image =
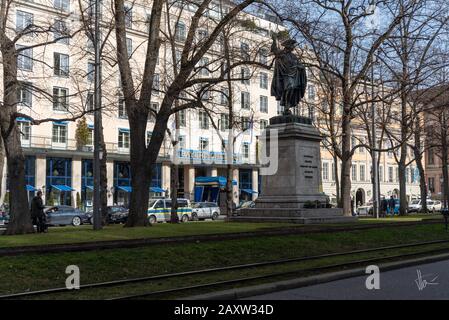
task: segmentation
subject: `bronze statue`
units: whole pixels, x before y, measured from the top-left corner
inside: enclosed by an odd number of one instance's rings
[[[297,43],[296,41],[291,39],[287,40],[282,43],[283,49],[279,49],[277,43],[277,36],[273,34],[273,42],[271,50],[275,57],[275,66],[271,89],[271,95],[276,97],[276,101],[280,101],[280,105],[285,107],[284,115],[290,115],[291,113],[290,108],[296,107],[302,99],[304,97],[307,84],[307,77],[305,68],[298,58],[293,52]]]

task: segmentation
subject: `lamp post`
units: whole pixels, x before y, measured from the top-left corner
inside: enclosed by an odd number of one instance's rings
[[[94,84],[94,104],[95,108],[94,113],[94,168],[93,212],[93,229],[98,230],[102,229],[102,223],[101,200],[100,196],[101,192],[101,182],[100,184],[101,169],[100,162],[103,156],[102,146],[100,142],[101,120],[101,44],[100,21],[100,0],[95,0],[95,19],[94,36],[95,60],[95,68],[94,73],[95,77]]]

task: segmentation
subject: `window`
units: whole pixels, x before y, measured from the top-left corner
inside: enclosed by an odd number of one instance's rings
[[[68,109],[68,89],[66,88],[54,87],[53,90],[53,110],[58,111],[67,111]]]
[[[206,57],[202,57],[204,58],[201,58],[199,63],[200,69],[199,74],[202,76],[209,76],[209,69],[208,71],[209,59]]]
[[[128,57],[129,58],[130,58],[133,52],[133,43],[131,38],[126,38],[127,53]]]
[[[220,98],[220,104],[223,105],[227,105],[228,103],[229,94],[229,90],[227,88],[223,88],[221,91]]]
[[[260,130],[265,130],[268,125],[268,120],[262,119],[260,121]]]
[[[433,178],[429,177],[428,180],[428,188],[431,193],[434,193],[435,191],[435,178],[431,177]]]
[[[246,85],[250,85],[250,70],[247,68],[241,68],[241,83]]]
[[[178,122],[180,127],[185,127],[186,125],[186,110],[182,110],[178,112]]]
[[[152,131],[147,131],[146,136],[146,142],[147,146],[149,146],[152,136]]]
[[[180,22],[178,22],[175,27],[175,40],[178,41],[185,41],[186,39],[186,27],[184,23]]]
[[[333,161],[331,171],[332,177],[332,181],[335,181],[336,179],[335,161],[334,163]]]
[[[380,182],[384,182],[384,172],[383,167],[381,164],[379,167],[379,178]]]
[[[260,88],[264,89],[268,89],[268,74],[263,72],[261,72],[259,76],[260,82]]]
[[[208,151],[209,147],[209,143],[208,138],[200,137],[199,142],[199,147],[200,151]]]
[[[93,146],[94,138],[94,130],[92,126],[90,125],[89,124],[88,131],[88,135],[87,139],[86,146]]]
[[[132,8],[127,6],[124,7],[125,19],[125,24],[126,28],[132,28]]]
[[[21,144],[24,145],[29,145],[31,140],[31,127],[30,122],[26,121],[18,121],[18,127],[20,132],[20,136]]]
[[[243,60],[250,60],[249,49],[249,45],[247,43],[241,42],[240,47],[241,55]]]
[[[201,30],[198,30],[198,42],[200,42],[208,37],[208,31],[203,29],[199,29]]]
[[[160,87],[160,78],[159,74],[154,74],[153,79],[153,87],[152,94],[155,95],[159,95]]]
[[[241,117],[242,129],[242,131],[245,131],[250,129],[251,127],[251,122],[249,118],[247,117]]]
[[[221,114],[220,125],[220,129],[221,131],[225,131],[225,130],[229,129],[230,123],[229,119],[229,114],[223,113]]]
[[[406,168],[405,171],[405,182],[408,183],[411,181],[409,179],[410,175],[410,168]]]
[[[69,42],[69,34],[65,21],[59,20],[55,20],[55,22],[53,26],[54,32],[53,30],[54,39],[55,41],[56,39],[58,43],[68,44]]]
[[[210,98],[210,91],[206,89],[206,90],[203,91],[201,95],[201,99],[204,101],[208,101]]]
[[[95,63],[93,62],[88,62],[87,67],[87,79],[89,82],[93,82],[94,81],[95,71]]]
[[[31,108],[32,106],[32,88],[30,83],[22,82],[19,85],[17,96],[18,102],[21,106],[23,106]]]
[[[244,142],[246,143],[243,143],[242,148],[242,152],[243,158],[248,159],[249,157],[249,153],[250,147],[248,142]]]
[[[366,142],[366,141],[365,137],[361,137],[359,138],[360,140],[360,144],[365,144]],[[365,147],[361,146],[359,149],[359,153],[364,154],[366,150],[365,151]]]
[[[90,92],[87,94],[86,103],[86,110],[89,111],[93,111],[94,109],[94,96],[92,92]]]
[[[18,10],[16,12],[16,32],[21,32],[27,28],[28,27],[33,25],[33,24],[34,17],[32,13],[30,13]],[[30,29],[31,31],[31,26]]]
[[[351,167],[352,171],[352,181],[357,181],[357,165],[353,164],[352,165]]]
[[[244,109],[250,109],[250,96],[249,92],[241,92],[241,108]]]
[[[180,135],[179,137],[178,135],[178,148],[181,149],[185,149],[186,147],[186,137],[184,135]]]
[[[128,118],[126,109],[125,104],[124,98],[122,97],[120,97],[118,103],[118,114],[119,118],[123,118],[124,119]]]
[[[54,56],[54,74],[58,76],[68,77],[69,73],[69,56],[65,54],[57,53],[55,51]]]
[[[284,111],[284,106],[281,106],[281,105],[279,101],[277,101],[277,113],[278,115],[282,115]]]
[[[311,85],[309,85],[308,88],[308,98],[310,101],[314,101],[315,99],[315,86]]]
[[[360,181],[366,181],[366,169],[365,165],[361,164],[359,168],[360,172]]]
[[[53,123],[52,141],[53,143],[64,144],[67,142],[67,126],[66,124],[58,123]]]
[[[395,181],[398,182],[399,180],[399,169],[397,166],[395,169]]]
[[[323,100],[321,104],[322,112],[326,113],[327,111],[328,113],[329,107],[329,105],[327,101],[325,99],[324,102]]]
[[[20,50],[18,54],[17,61],[17,67],[22,70],[31,71],[32,71],[33,67],[33,60],[32,62],[33,56],[33,52],[32,48],[25,48],[27,47],[21,45],[17,45],[17,49]]]
[[[199,119],[200,129],[209,129],[209,121],[207,113],[204,111],[199,111]]]
[[[388,167],[388,181],[389,183],[393,183],[393,167]]]
[[[410,179],[411,183],[416,183],[416,175],[415,173],[417,172],[417,168],[411,167],[410,170]]]
[[[58,9],[62,11],[68,12],[69,10],[69,0],[54,0],[54,8]]]
[[[328,181],[329,179],[329,163],[325,162],[323,162],[322,165],[322,177],[323,181]]]
[[[268,64],[268,49],[264,48],[261,48],[259,51],[259,63],[264,64],[264,65]]]
[[[428,164],[430,165],[434,165],[435,163],[434,149],[430,148],[428,150]]]
[[[260,96],[260,112],[267,113],[268,113],[268,97],[266,96]]]
[[[118,136],[118,148],[121,149],[129,149],[130,145],[130,135],[129,130],[125,129],[119,129]]]

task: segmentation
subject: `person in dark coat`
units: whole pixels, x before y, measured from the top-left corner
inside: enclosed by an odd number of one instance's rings
[[[396,203],[395,204],[395,200],[393,196],[392,195],[389,201],[389,213],[393,215],[394,215],[394,211]]]
[[[385,198],[384,197],[381,201],[380,210],[381,208],[381,215],[382,217],[386,217],[387,212],[388,208],[388,200]]]
[[[41,233],[46,231],[46,217],[44,211],[43,211],[45,207],[43,203],[42,196],[42,192],[38,191],[36,195],[32,200],[31,205],[31,215],[33,222],[33,224],[37,226],[37,233]]]

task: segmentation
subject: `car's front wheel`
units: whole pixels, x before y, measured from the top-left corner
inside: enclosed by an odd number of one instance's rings
[[[189,217],[187,215],[183,215],[181,218],[181,222],[184,222],[182,223],[187,222],[189,221]]]
[[[212,220],[217,220],[219,216],[220,215],[216,212],[215,211],[212,215]]]
[[[73,217],[72,221],[72,225],[75,226],[79,226],[81,225],[81,221],[80,217],[76,216],[77,217]]]
[[[149,218],[149,223],[152,225],[156,223],[157,221],[156,217],[153,215],[152,214]]]
[[[197,213],[192,213],[192,220],[194,221],[198,221],[199,220],[198,215]]]

